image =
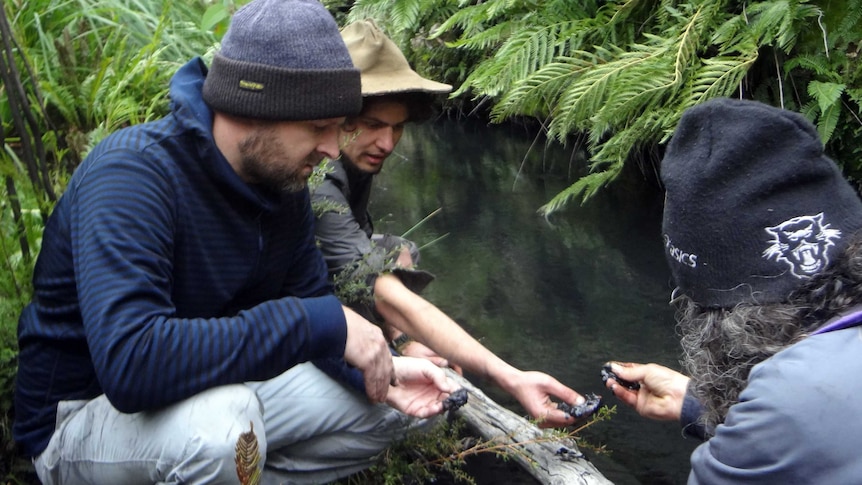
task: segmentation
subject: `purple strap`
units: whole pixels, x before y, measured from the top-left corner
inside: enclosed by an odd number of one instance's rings
[[[848,328],[859,325],[862,325],[862,310],[858,310],[854,312],[843,316],[830,322],[814,331],[812,335],[820,334],[832,331]]]

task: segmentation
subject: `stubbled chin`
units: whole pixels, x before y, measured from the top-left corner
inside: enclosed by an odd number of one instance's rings
[[[365,162],[361,168],[364,172],[376,174],[382,169],[383,163],[384,160],[374,161],[367,159],[366,158]]]

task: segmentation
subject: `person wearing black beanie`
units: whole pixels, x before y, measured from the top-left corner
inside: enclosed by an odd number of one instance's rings
[[[680,421],[686,433],[706,440],[692,454],[689,484],[858,483],[862,470],[857,451],[862,448],[862,411],[858,404],[862,381],[848,377],[862,372],[862,201],[834,162],[826,155],[815,127],[800,114],[753,101],[718,98],[686,110],[673,136],[661,165],[661,178],[666,190],[663,226],[665,253],[676,289],[671,293],[682,338],[684,375],[660,365],[612,362],[612,371],[622,379],[639,382],[640,388],[632,391],[610,378],[607,383],[616,396],[647,418]]]
[[[21,453],[31,459],[42,484],[250,483],[244,478],[257,476],[261,483],[327,483],[372,465],[373,457],[411,428],[444,411],[442,401],[455,387],[442,370],[426,360],[392,356],[381,329],[340,303],[327,280],[326,265],[313,239],[314,218],[306,179],[324,157],[337,158],[339,125],[361,108],[360,79],[332,17],[317,0],[253,0],[237,11],[210,66],[197,57],[178,69],[170,82],[171,113],[162,119],[118,130],[99,143],[76,170],[46,225],[33,279],[34,299],[20,314],[13,436]]]

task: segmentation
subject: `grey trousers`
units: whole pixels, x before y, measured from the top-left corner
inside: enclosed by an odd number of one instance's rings
[[[160,410],[129,414],[121,413],[112,407],[104,395],[89,401],[66,401],[59,404],[56,429],[47,448],[34,462],[37,474],[44,484],[236,484],[235,448],[239,435],[252,427],[257,438],[263,467],[262,484],[321,484],[339,479],[372,465],[373,457],[412,428],[423,426],[425,421],[411,418],[385,405],[370,405],[365,397],[333,380],[310,363],[297,366],[271,380],[214,388]]]

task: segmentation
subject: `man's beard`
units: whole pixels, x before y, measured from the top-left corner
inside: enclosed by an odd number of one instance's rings
[[[705,408],[704,421],[708,434],[712,433],[718,424],[723,423],[730,407],[739,401],[739,395],[747,385],[750,371],[754,366],[801,339],[805,334],[800,327],[798,308],[787,304],[757,305],[739,305],[731,310],[713,309],[701,309],[689,299],[682,298],[677,316],[683,352],[682,363],[686,373],[692,378],[691,384],[694,394]]]
[[[289,151],[279,140],[274,131],[268,128],[259,128],[239,143],[238,147],[242,172],[250,183],[257,184],[275,192],[299,192],[305,189],[307,185],[308,177],[303,171],[307,165],[314,165],[318,162],[312,154],[300,161],[293,160],[288,156]]]

